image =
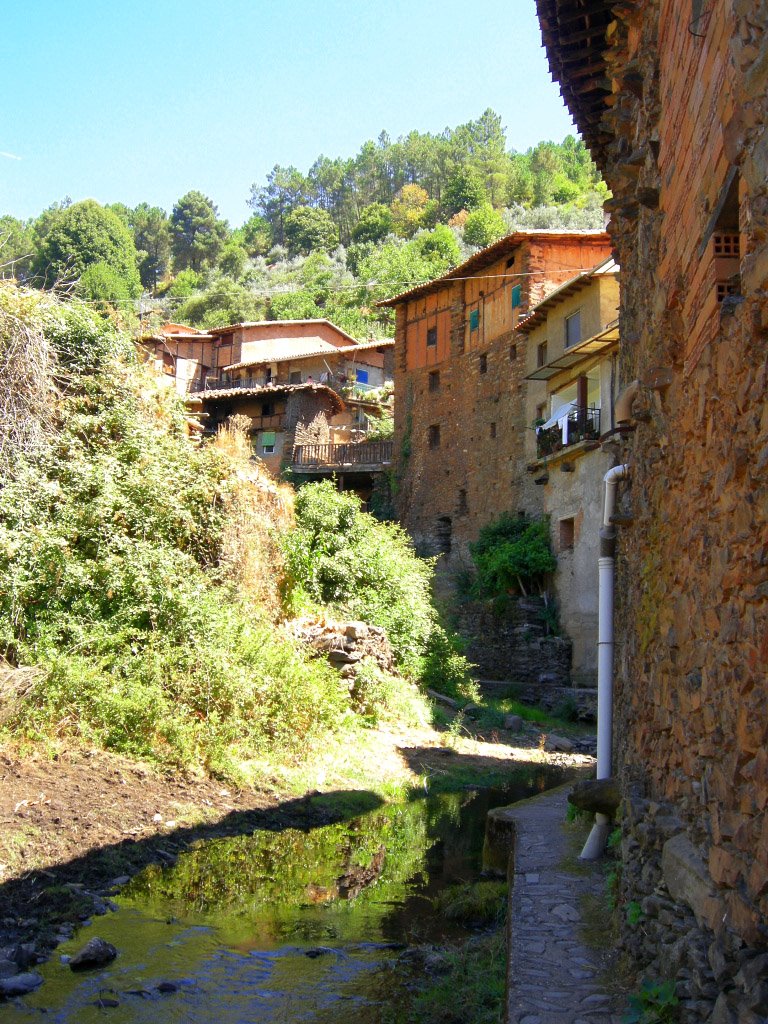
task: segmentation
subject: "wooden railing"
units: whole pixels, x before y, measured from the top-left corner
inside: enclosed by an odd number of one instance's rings
[[[318,467],[327,468],[353,466],[377,466],[391,463],[393,451],[393,441],[380,441],[340,444],[321,444],[299,445],[294,448],[293,457],[293,467],[313,468]]]
[[[204,381],[195,381],[191,386],[190,391],[194,393],[203,391],[214,391],[236,389],[249,389],[263,387],[268,383],[265,376],[230,380],[222,379],[207,379]]]

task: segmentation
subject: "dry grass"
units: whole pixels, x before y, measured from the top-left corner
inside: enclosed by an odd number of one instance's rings
[[[276,619],[280,606],[280,586],[283,576],[283,558],[279,538],[293,525],[293,491],[290,486],[277,483],[262,463],[252,458],[247,431],[250,426],[250,418],[234,415],[219,431],[214,443],[237,467],[227,484],[228,521],[222,548],[222,562],[226,572],[244,596],[264,608]]]
[[[45,444],[52,426],[56,396],[53,381],[55,362],[54,354],[41,331],[32,327],[13,312],[13,306],[18,304],[17,292],[5,286],[3,298],[9,297],[14,301],[7,303],[0,301],[0,477],[6,475],[21,457],[33,454]]]

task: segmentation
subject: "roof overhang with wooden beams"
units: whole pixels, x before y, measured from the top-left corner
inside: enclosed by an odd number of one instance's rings
[[[619,342],[619,323],[618,319],[609,324],[598,334],[565,350],[561,355],[527,375],[525,379],[530,380],[547,381],[565,371],[570,370],[580,363],[596,355],[603,354]]]
[[[582,272],[567,281],[549,294],[518,322],[516,330],[524,333],[528,333],[547,320],[550,310],[559,303],[586,287],[595,279],[618,276],[620,268],[612,256],[591,270]]]
[[[194,393],[193,398],[201,400],[205,403],[214,403],[235,398],[287,396],[296,393],[312,393],[326,397],[334,414],[344,411],[345,403],[335,391],[326,385],[312,382],[305,382],[300,384],[288,384],[280,385],[270,384],[245,387],[220,388],[201,391]]]
[[[439,277],[423,283],[390,298],[378,301],[373,304],[381,308],[394,307],[404,302],[427,295],[438,290],[453,281],[471,277],[499,260],[525,242],[538,241],[572,241],[582,239],[587,240],[610,241],[606,232],[583,230],[540,229],[518,230],[508,235],[475,253],[462,263]],[[510,279],[518,275],[510,274]]]
[[[607,48],[606,29],[613,19],[612,8],[617,0],[535,0],[542,36],[553,80],[559,83],[561,94],[598,166],[604,167],[604,149],[613,137],[600,124],[606,109],[606,100],[611,94],[611,84],[606,75],[604,52]]]

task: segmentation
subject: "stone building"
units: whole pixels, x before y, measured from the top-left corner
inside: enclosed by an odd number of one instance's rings
[[[391,444],[365,448],[368,429],[390,410],[393,340],[383,339],[359,342],[326,319],[293,321],[268,321],[230,325],[204,333],[183,325],[167,324],[153,336],[144,336],[140,345],[157,369],[197,411],[209,433],[234,414],[250,418],[253,450],[274,474],[293,464],[306,476],[346,475],[347,482],[366,499],[372,488],[371,474],[382,473],[391,453]]]
[[[620,375],[622,384],[639,381],[633,427],[615,453],[631,474],[622,501],[633,522],[619,529],[615,749],[624,795],[624,897],[639,902],[643,926],[627,930],[626,942],[652,974],[675,979],[684,1021],[755,1022],[768,1020],[768,523],[768,173],[768,2],[762,0],[536,0],[552,73],[612,191],[610,231],[622,266]]]
[[[525,336],[526,385],[523,392],[526,424],[536,427],[525,431],[527,483],[520,505],[532,516],[546,515],[550,521],[552,547],[558,562],[554,585],[561,627],[572,642],[571,677],[575,685],[595,685],[597,676],[598,567],[603,475],[611,465],[611,455],[602,449],[599,438],[610,435],[614,428],[614,405],[618,376],[618,317],[619,295],[618,266],[610,257],[595,268],[572,277],[531,310],[518,324],[518,334]]]
[[[530,231],[513,233],[479,252],[443,276],[380,303],[395,310],[395,498],[398,517],[424,554],[444,554],[441,564],[448,569],[460,568],[479,529],[504,511],[519,510],[525,459],[525,414],[523,394],[525,369],[525,338],[514,334],[521,316],[545,296],[580,271],[591,269],[611,253],[607,234],[595,232]]]

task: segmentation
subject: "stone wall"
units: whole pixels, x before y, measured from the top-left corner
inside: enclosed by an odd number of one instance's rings
[[[641,380],[638,421],[618,457],[631,466],[631,484],[623,499],[634,521],[620,530],[617,622],[617,757],[649,802],[640,812],[630,791],[625,826],[626,898],[646,900],[646,938],[632,949],[662,975],[679,969],[690,992],[686,1020],[759,1021],[768,1013],[763,952],[768,946],[768,539],[768,406],[768,136],[766,132],[768,69],[768,4],[763,0],[712,0],[708,3],[649,0],[615,5],[619,18],[608,31],[607,73],[614,86],[613,105],[604,120],[613,137],[603,171],[613,192],[611,229],[622,268],[622,380]],[[728,285],[735,294],[719,302],[714,291],[719,270],[711,255],[712,235],[735,217],[741,246],[739,273]],[[675,850],[688,864],[688,882],[671,882]],[[659,953],[659,942],[673,934],[682,960]]]
[[[487,602],[472,602],[461,605],[456,611],[456,629],[467,642],[466,655],[475,667],[475,675],[480,679],[514,684],[517,697],[527,703],[539,705],[551,711],[564,711],[567,707],[575,716],[584,720],[595,720],[595,688],[574,688],[571,684],[572,641],[566,637],[547,635],[541,616],[543,602],[537,598],[519,598],[500,612]]]

